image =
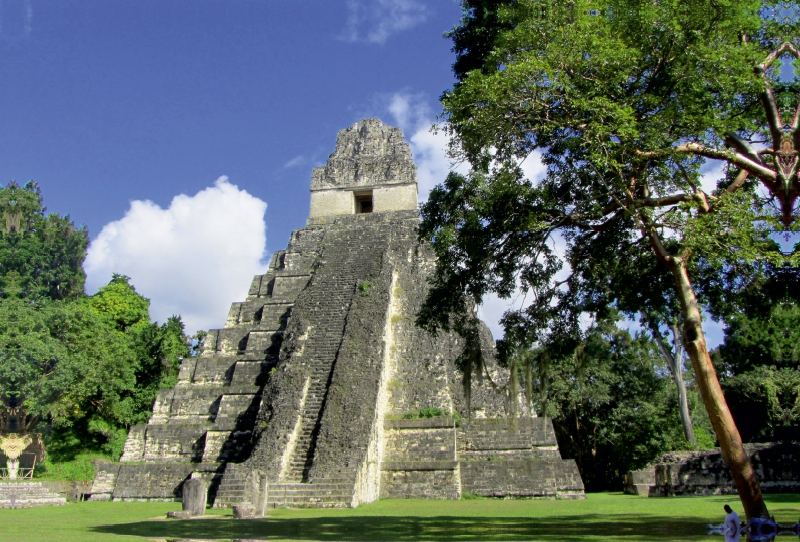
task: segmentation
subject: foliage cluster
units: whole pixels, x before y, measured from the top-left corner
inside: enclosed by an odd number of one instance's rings
[[[149,320],[149,301],[137,293],[126,276],[116,275],[92,297],[83,292],[85,276],[82,267],[89,236],[84,228],[75,228],[67,216],[46,215],[39,189],[33,182],[21,187],[11,183],[0,191],[0,208],[6,223],[0,234],[0,410],[2,430],[11,432],[40,431],[45,435],[51,458],[56,461],[69,461],[86,451],[101,452],[116,458],[120,457],[129,426],[147,421],[157,391],[175,384],[181,358],[191,355],[179,316],[160,325]]]
[[[620,330],[610,321],[588,329],[585,339],[573,350],[562,355],[554,355],[553,351],[541,348],[531,352],[533,362],[520,369],[526,372],[524,386],[538,415],[552,419],[562,457],[575,459],[588,491],[621,490],[623,477],[627,471],[641,468],[663,453],[672,450],[693,448],[685,439],[678,414],[677,393],[664,361],[652,339],[640,332],[633,336],[626,330]],[[713,445],[710,426],[694,389],[689,388],[696,432],[705,437],[700,439],[700,445]]]
[[[725,341],[714,353],[714,361],[722,376],[722,384],[743,439],[750,442],[761,442],[795,440],[800,432],[800,286],[800,272],[797,268],[766,266],[755,267],[738,288],[730,288],[715,303],[716,312],[726,320]]]
[[[796,203],[800,197],[800,94],[797,1],[654,2],[625,0],[555,2],[547,0],[462,0],[463,19],[452,32],[456,85],[442,95],[444,129],[451,137],[451,155],[472,165],[469,175],[451,173],[422,207],[421,237],[431,242],[439,259],[432,289],[418,320],[430,330],[455,325],[473,303],[492,293],[504,299],[526,291],[526,307],[508,313],[504,320],[511,349],[542,347],[567,360],[585,340],[585,316],[599,322],[615,311],[653,323],[647,326],[658,341],[664,327],[673,331],[692,363],[696,384],[748,517],[768,515],[754,470],[748,461],[704,337],[703,312],[716,313],[715,304],[765,266],[797,268],[800,252],[781,253],[771,234],[798,228]],[[771,369],[720,374],[729,387],[752,399],[755,389],[771,388],[764,400],[781,419],[792,419],[793,372],[781,369],[792,310],[783,305],[768,315],[781,331],[772,334]],[[729,313],[727,320],[732,326],[722,360],[732,364],[733,349],[746,347],[748,322]],[[526,178],[521,162],[540,159],[545,168],[542,178]],[[712,160],[718,160],[717,187],[713,190],[704,176]]]

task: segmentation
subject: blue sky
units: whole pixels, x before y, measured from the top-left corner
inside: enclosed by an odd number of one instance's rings
[[[427,130],[439,111],[438,96],[452,85],[450,42],[441,35],[459,21],[461,7],[449,0],[241,0],[76,1],[1,0],[0,69],[4,79],[0,107],[0,182],[34,180],[41,185],[48,211],[70,215],[75,222],[86,225],[94,241],[108,224],[117,232],[106,240],[135,247],[131,253],[90,254],[88,289],[93,290],[117,271],[130,275],[138,289],[152,299],[154,316],[162,320],[170,311],[184,313],[188,328],[222,325],[230,302],[243,297],[260,258],[286,246],[291,230],[303,226],[308,212],[311,168],[322,164],[333,150],[337,131],[369,115],[405,129],[407,138],[419,135],[415,158],[427,157],[438,175],[446,172],[447,162]],[[232,265],[240,270],[230,279],[214,260],[237,258],[236,252],[248,252]],[[266,203],[266,241],[252,217],[263,211],[256,200]],[[194,231],[171,205],[180,194]],[[176,293],[187,280],[194,291]],[[142,269],[144,256],[159,262]],[[218,282],[239,282],[231,289]],[[191,298],[211,300],[201,306]]]
[[[452,167],[444,152],[445,136],[428,131],[440,110],[438,96],[453,85],[451,44],[442,34],[458,22],[461,12],[456,0],[125,0],[0,0],[0,68],[4,81],[0,103],[0,182],[34,180],[40,185],[49,211],[67,215],[88,228],[92,242],[86,264],[89,294],[108,281],[113,271],[129,275],[137,289],[151,300],[151,316],[162,321],[172,314],[182,314],[188,332],[222,326],[230,303],[244,298],[252,276],[265,270],[264,258],[286,246],[291,230],[304,226],[308,212],[311,169],[323,164],[334,148],[337,131],[363,118],[375,116],[404,130],[418,167],[421,199]],[[497,338],[501,334],[496,323],[507,304],[493,297],[481,310]],[[542,172],[536,159],[523,164],[532,177]],[[720,332],[710,329],[713,343]]]
[[[367,114],[385,114],[388,97],[399,92],[418,95],[436,113],[438,95],[452,84],[450,44],[441,34],[457,22],[461,9],[452,1],[383,0],[135,1],[78,1],[4,0],[0,66],[5,80],[0,108],[0,161],[3,179],[35,180],[41,184],[52,212],[70,213],[76,221],[87,224],[92,235],[125,212],[131,200],[145,198],[164,206],[178,193],[191,193],[208,186],[222,174],[238,186],[272,204],[267,217],[269,251],[283,246],[290,230],[302,223],[307,211],[310,167],[323,162],[332,149],[337,131]]]

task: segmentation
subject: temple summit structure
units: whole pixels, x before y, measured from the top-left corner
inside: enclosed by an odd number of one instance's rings
[[[178,500],[185,480],[200,477],[210,482],[209,501],[218,507],[250,502],[257,511],[280,506],[357,506],[382,497],[456,499],[466,493],[492,497],[584,498],[583,485],[575,462],[560,457],[551,421],[525,413],[524,402],[504,388],[509,373],[496,365],[492,335],[481,322],[479,332],[488,377],[472,385],[470,402],[466,400],[457,360],[464,354],[465,340],[450,331],[434,336],[414,325],[436,263],[432,250],[418,239],[416,167],[400,130],[368,118],[339,132],[334,154],[312,174],[310,214],[306,226],[293,232],[286,249],[273,254],[267,274],[255,276],[245,301],[233,303],[224,328],[210,331],[201,356],[183,360],[177,386],[159,393],[149,424],[132,427],[120,462],[98,465],[91,498],[121,500]]]

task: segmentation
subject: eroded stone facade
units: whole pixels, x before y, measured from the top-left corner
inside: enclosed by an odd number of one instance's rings
[[[208,478],[215,507],[255,501],[270,506],[355,506],[384,497],[459,498],[463,492],[500,497],[583,497],[583,486],[574,462],[560,458],[550,421],[527,417],[511,420],[510,400],[503,386],[508,375],[494,363],[492,337],[485,325],[479,330],[490,378],[474,384],[468,408],[457,363],[465,347],[463,339],[452,333],[429,334],[415,325],[415,316],[425,298],[436,261],[431,250],[417,239],[416,180],[411,154],[398,129],[385,126],[378,119],[368,119],[338,133],[337,148],[324,168],[315,169],[312,182],[312,212],[306,227],[293,232],[287,249],[274,255],[267,275],[255,277],[247,300],[233,305],[225,328],[211,331],[202,356],[184,361],[178,386],[160,393],[149,424],[132,428],[121,463],[98,468],[98,498],[125,499],[180,497],[180,484],[193,472]],[[352,204],[315,214],[315,194],[332,193],[346,194]],[[452,414],[412,420],[403,417],[432,407]],[[400,190],[392,208],[383,207],[377,194],[393,189]]]
[[[732,477],[719,449],[712,450],[671,452],[660,457],[645,469],[627,472],[624,481],[624,489],[626,493],[649,497],[657,497],[683,495],[700,495],[735,494],[736,490]],[[762,493],[795,493],[800,491],[800,443],[794,442],[781,443],[745,444],[745,450],[758,477]]]

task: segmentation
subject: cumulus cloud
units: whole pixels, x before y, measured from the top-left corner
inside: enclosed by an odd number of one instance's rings
[[[406,30],[423,23],[427,18],[427,7],[418,0],[348,0],[347,5],[349,13],[346,27],[339,37],[344,41],[353,42],[362,42],[382,44],[393,34]]]
[[[413,94],[405,92],[397,92],[385,98],[385,107],[395,124],[402,129],[410,146],[417,169],[420,201],[425,201],[431,189],[444,181],[450,171],[469,172],[469,165],[464,163],[455,163],[447,156],[448,138],[441,129],[431,130],[436,121],[436,116],[422,94]]]
[[[449,139],[437,121],[436,116],[424,94],[415,94],[407,92],[398,92],[383,97],[384,108],[390,115],[393,122],[402,129],[411,148],[417,169],[420,201],[425,201],[431,189],[444,181],[450,171],[456,171],[463,174],[469,172],[469,163],[455,163],[447,154]],[[545,168],[540,159],[540,153],[536,151],[519,163],[526,177],[533,180],[542,179],[545,173]]]
[[[149,200],[134,200],[123,218],[105,225],[89,248],[85,265],[87,276],[87,288],[91,294],[110,280],[112,273],[119,273],[129,276],[137,291],[151,300],[150,313],[152,318],[162,322],[175,313],[182,315],[187,332],[223,326],[232,300],[244,300],[252,277],[265,272],[267,266],[263,261],[266,239],[264,216],[267,206],[265,202],[228,182],[228,177],[222,176],[213,185],[192,196],[182,194],[174,197],[168,208],[164,209]]]

